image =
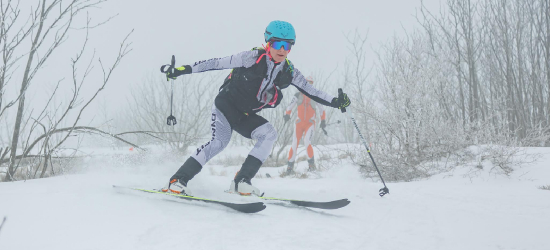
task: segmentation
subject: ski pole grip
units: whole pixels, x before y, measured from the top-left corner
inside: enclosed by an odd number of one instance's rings
[[[172,54],[171,63],[170,65],[162,65],[160,71],[163,73],[173,73],[171,72],[175,67],[175,56],[173,55]],[[168,69],[165,68],[168,67]]]
[[[339,101],[343,99],[344,97],[343,91],[342,88],[339,88],[338,91],[338,99]],[[341,112],[344,113],[346,112],[346,108],[341,108]]]

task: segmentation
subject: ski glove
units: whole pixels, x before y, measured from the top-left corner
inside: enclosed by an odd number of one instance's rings
[[[341,109],[350,106],[351,102],[347,95],[348,94],[343,93],[341,96],[340,94],[338,98],[333,98],[332,103],[331,101],[331,106],[335,108]]]
[[[286,114],[283,116],[285,123],[289,121],[290,119],[290,115]]]
[[[322,129],[326,128],[326,124],[325,120],[322,120],[320,124],[320,128]]]
[[[186,74],[190,74],[192,73],[192,69],[190,65],[183,65],[185,66],[177,67],[173,68],[172,72],[168,71],[166,73],[166,77],[170,79],[174,80],[179,76]]]

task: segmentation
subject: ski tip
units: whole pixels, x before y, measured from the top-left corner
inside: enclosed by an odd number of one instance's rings
[[[349,199],[345,198],[343,199],[332,201],[334,202],[343,203],[347,203],[348,205],[351,201]]]
[[[266,209],[268,207],[266,205],[262,203],[263,204],[262,206],[263,208],[259,211],[262,211]]]
[[[264,210],[267,206],[262,202],[255,202],[257,203],[240,204],[239,206],[231,207],[232,208],[241,212],[246,213],[256,213]],[[246,207],[241,207],[241,206],[245,206]]]
[[[350,204],[352,202],[347,199],[343,199],[339,207],[337,208],[341,208],[346,206]]]

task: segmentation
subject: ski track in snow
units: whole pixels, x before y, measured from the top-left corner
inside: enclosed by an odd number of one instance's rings
[[[547,238],[550,231],[550,192],[536,187],[550,184],[550,149],[534,149],[548,154],[536,164],[516,170],[511,177],[497,176],[481,171],[477,177],[463,178],[468,170],[459,168],[455,172],[435,176],[427,180],[387,184],[391,193],[380,199],[377,191],[384,185],[357,177],[357,168],[347,165],[335,167],[323,173],[324,179],[306,179],[256,178],[252,182],[266,192],[265,196],[320,201],[348,198],[352,202],[346,207],[335,210],[308,209],[267,203],[267,209],[255,214],[244,214],[222,206],[189,201],[178,201],[157,195],[114,189],[113,184],[146,188],[160,188],[180,165],[176,164],[141,166],[137,169],[104,167],[84,173],[41,179],[0,184],[0,219],[7,215],[7,220],[0,234],[0,249],[118,249],[304,249],[416,249],[420,250],[463,249],[497,250],[506,249],[546,250],[550,248]],[[215,176],[210,174],[207,167],[188,184],[195,196],[237,202],[251,202],[260,200],[253,197],[242,197],[224,193],[237,167],[212,166],[227,171],[227,176]],[[279,168],[263,169],[259,172],[278,176]]]

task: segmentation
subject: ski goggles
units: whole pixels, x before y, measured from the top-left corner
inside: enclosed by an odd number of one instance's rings
[[[272,40],[270,43],[270,45],[273,49],[278,50],[280,50],[281,47],[284,47],[284,50],[288,51],[291,49],[292,45],[294,42],[289,41],[277,40]]]

